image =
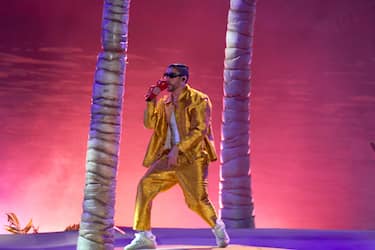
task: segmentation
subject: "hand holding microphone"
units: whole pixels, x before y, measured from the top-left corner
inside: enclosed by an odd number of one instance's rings
[[[160,92],[168,87],[168,84],[166,80],[158,80],[156,84],[157,85],[152,85],[149,89],[146,95],[145,96],[145,100],[149,102],[150,101],[156,98],[156,97]]]

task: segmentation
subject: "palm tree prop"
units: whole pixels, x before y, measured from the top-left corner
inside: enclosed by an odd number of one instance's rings
[[[114,214],[116,179],[121,132],[122,110],[127,55],[128,25],[130,0],[105,0],[104,4],[102,20],[102,43],[103,51],[98,56],[93,89],[91,109],[91,119],[86,160],[86,181],[84,191],[83,209],[81,220],[77,245],[77,249],[84,250],[90,249],[91,250],[114,249]]]
[[[252,55],[253,32],[256,4],[256,0],[231,0],[228,16],[224,69],[224,88],[221,149],[220,196],[221,216],[228,227],[235,228],[254,228],[253,204],[251,190],[250,157],[250,136],[249,132],[250,120],[250,80],[251,76],[250,67]]]

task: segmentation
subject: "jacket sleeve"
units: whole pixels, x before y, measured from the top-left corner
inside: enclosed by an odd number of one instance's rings
[[[190,129],[187,136],[178,144],[178,148],[180,152],[185,153],[195,145],[205,139],[203,138],[207,135],[211,120],[211,104],[209,98],[205,97],[192,109]]]
[[[155,127],[156,122],[157,118],[156,105],[156,101],[149,101],[151,102],[147,102],[145,111],[144,112],[144,126],[149,129],[154,129]]]

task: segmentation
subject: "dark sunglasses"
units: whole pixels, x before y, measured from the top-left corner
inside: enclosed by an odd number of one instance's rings
[[[171,72],[172,73],[164,73],[163,76],[165,77],[174,78],[183,76],[183,75]]]

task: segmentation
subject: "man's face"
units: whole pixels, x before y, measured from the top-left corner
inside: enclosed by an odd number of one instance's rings
[[[175,68],[167,68],[164,74],[163,79],[165,79],[167,81],[168,85],[167,90],[170,92],[174,92],[176,89],[184,87],[185,84],[184,79],[186,79],[182,76],[180,74]]]

